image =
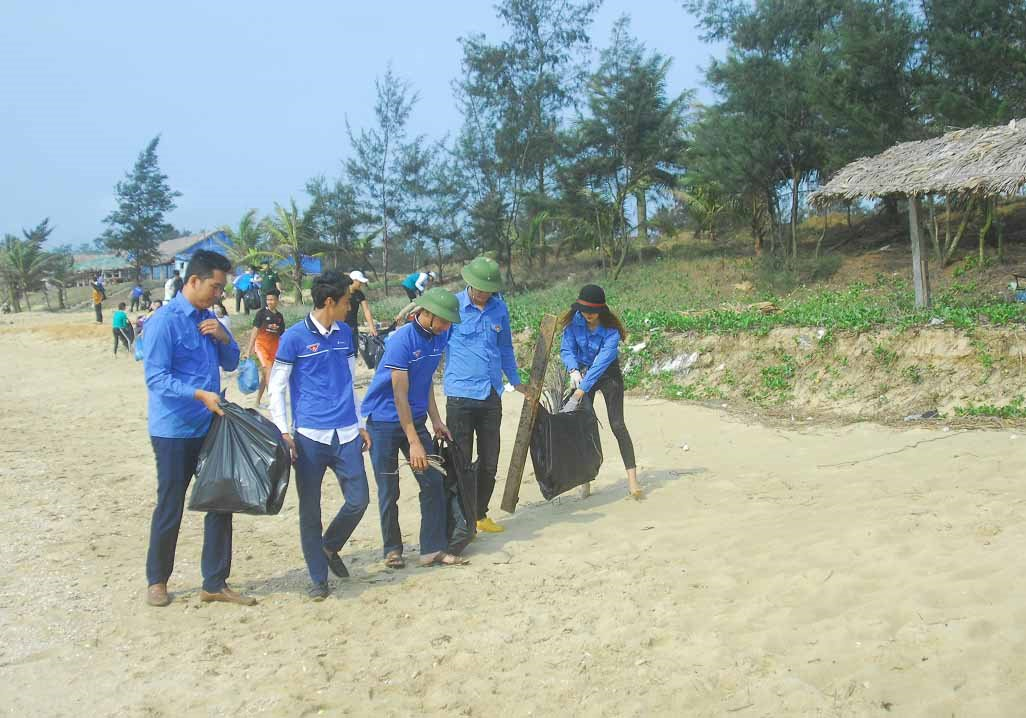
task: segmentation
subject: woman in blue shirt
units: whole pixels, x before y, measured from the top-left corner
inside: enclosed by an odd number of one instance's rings
[[[636,499],[643,498],[643,493],[637,479],[636,463],[633,444],[624,420],[624,379],[618,359],[620,341],[626,338],[626,331],[618,318],[607,306],[603,289],[596,285],[586,285],[580,290],[579,297],[562,319],[561,357],[572,378],[574,392],[566,408],[575,409],[586,393],[593,402],[596,393],[601,390],[606,406],[610,427],[616,437],[627,474],[629,495]],[[590,495],[590,485],[586,484],[581,488],[584,496]]]

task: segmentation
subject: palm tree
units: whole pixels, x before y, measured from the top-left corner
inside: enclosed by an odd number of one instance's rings
[[[303,275],[302,262],[303,257],[313,254],[308,251],[315,240],[308,217],[300,215],[294,199],[290,199],[290,208],[286,210],[276,203],[273,215],[264,219],[263,226],[271,241],[271,249],[256,254],[268,257],[278,262],[283,261],[292,263],[292,278],[295,284],[295,296],[297,305],[302,303],[302,279]],[[322,253],[312,253],[317,256]]]
[[[250,265],[255,261],[263,247],[266,234],[264,228],[257,219],[257,209],[250,209],[240,219],[237,227],[224,226],[220,229],[229,237],[230,243],[222,243],[233,266],[233,267]]]
[[[25,299],[27,310],[32,311],[28,293],[41,286],[49,270],[52,260],[51,255],[43,250],[38,243],[28,240],[21,240],[12,235],[6,235],[0,257],[4,265],[3,274],[12,296],[15,311],[20,311],[20,306],[17,301],[17,295],[20,291]]]

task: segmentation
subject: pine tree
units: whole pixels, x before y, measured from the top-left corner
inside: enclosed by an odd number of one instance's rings
[[[137,280],[141,278],[142,268],[159,262],[159,244],[171,227],[165,220],[165,215],[176,208],[175,199],[182,193],[171,190],[166,177],[159,168],[156,150],[160,139],[159,135],[152,139],[140,154],[132,170],[115,187],[117,208],[103,220],[107,227],[101,238],[105,247],[121,256],[125,256],[132,262]]]

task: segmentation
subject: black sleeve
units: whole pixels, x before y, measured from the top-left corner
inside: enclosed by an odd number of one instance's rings
[[[253,324],[253,328],[258,328],[262,325],[264,318],[264,311],[266,311],[262,308],[255,313]]]

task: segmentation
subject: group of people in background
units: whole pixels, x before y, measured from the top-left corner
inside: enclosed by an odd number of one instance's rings
[[[363,454],[368,451],[376,485],[384,565],[393,570],[407,566],[398,509],[401,461],[411,469],[418,485],[420,511],[419,566],[456,566],[467,561],[448,546],[446,526],[448,515],[443,478],[433,454],[433,434],[460,445],[477,487],[476,528],[484,533],[506,530],[488,515],[498,467],[504,382],[523,394],[529,390],[520,378],[498,263],[487,257],[476,258],[460,272],[467,287],[456,294],[428,284],[436,277],[430,272],[411,273],[409,321],[390,333],[370,384],[361,400],[355,385],[358,317],[362,311],[370,333],[379,333],[363,291],[369,282],[362,272],[327,272],[314,280],[311,290],[314,308],[303,320],[286,329],[276,292],[268,288],[245,353],[214,311],[228,282],[229,263],[222,255],[200,250],[189,261],[181,291],[146,323],[145,372],[149,396],[149,428],[157,465],[158,491],[147,560],[148,604],[163,607],[171,601],[167,592],[185,497],[212,414],[221,414],[220,370],[234,371],[241,357],[255,354],[264,370],[257,402],[267,393],[269,414],[291,451],[299,506],[300,544],[311,582],[308,596],[319,601],[330,595],[329,575],[349,576],[340,554],[369,506],[369,487]],[[565,316],[561,356],[574,384],[568,408],[601,390],[627,472],[629,494],[640,497],[632,442],[623,419],[623,377],[618,360],[619,345],[626,332],[606,304],[601,288],[589,284]],[[227,586],[231,560],[231,515],[210,513],[205,517],[201,600],[251,605],[256,601]],[[344,501],[326,529],[321,520],[322,482],[329,467],[336,476]],[[444,356],[445,419],[435,400],[435,374]]]

